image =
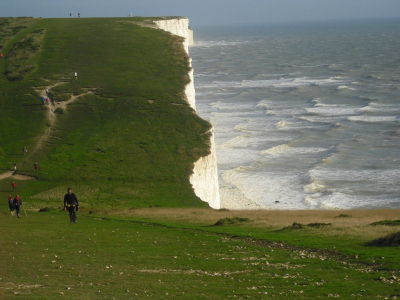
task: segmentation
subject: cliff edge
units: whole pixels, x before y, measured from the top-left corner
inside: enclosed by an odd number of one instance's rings
[[[202,157],[194,164],[193,174],[191,175],[190,180],[196,195],[203,201],[207,202],[213,209],[220,209],[220,201],[216,154],[214,138],[214,130],[213,126],[210,130],[211,135],[210,142],[210,153],[208,156]],[[184,38],[183,47],[189,56],[189,45],[193,43],[193,32],[189,27],[189,19],[185,18],[177,18],[173,19],[158,20],[154,22],[158,28]],[[195,92],[193,76],[193,67],[189,73],[190,83],[186,86],[185,91],[189,104],[196,112],[195,99]],[[191,58],[190,60],[190,68],[191,66]]]

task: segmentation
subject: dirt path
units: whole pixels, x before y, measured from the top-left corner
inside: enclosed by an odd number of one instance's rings
[[[86,91],[88,92],[78,95],[72,95],[69,100],[65,101],[57,102],[53,102],[50,104],[45,106],[49,107],[48,108],[47,117],[50,121],[50,125],[43,134],[40,138],[38,142],[32,152],[33,153],[34,153],[41,149],[46,143],[51,135],[53,125],[54,125],[57,119],[57,114],[54,112],[59,108],[66,110],[69,104],[73,103],[75,101],[79,98],[88,94],[92,93],[92,91]],[[38,90],[39,93],[41,97],[47,97],[46,90],[46,89],[50,90],[55,87],[64,83],[62,82],[48,87],[42,90]]]
[[[66,101],[57,102],[53,102],[46,106],[48,109],[47,113],[47,117],[49,121],[49,127],[45,131],[40,137],[36,145],[33,149],[28,155],[31,156],[42,148],[44,147],[51,135],[52,130],[55,123],[57,119],[57,114],[54,112],[59,108],[66,110],[69,104],[73,103],[75,101],[79,98],[88,94],[93,93],[93,91],[89,90],[83,94],[77,95],[71,95],[70,99]],[[10,171],[5,173],[0,174],[0,180],[10,177],[12,177],[17,180],[30,180],[34,179],[34,177],[18,174],[14,174],[14,171]],[[36,89],[40,96],[47,98],[46,90],[50,91],[52,88],[56,87],[65,83],[66,82],[61,82],[48,86],[43,89]]]

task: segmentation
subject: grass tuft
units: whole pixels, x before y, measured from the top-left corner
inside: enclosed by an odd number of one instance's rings
[[[237,225],[245,223],[251,221],[247,218],[235,217],[231,218],[227,218],[221,219],[214,224],[214,226],[226,226]]]

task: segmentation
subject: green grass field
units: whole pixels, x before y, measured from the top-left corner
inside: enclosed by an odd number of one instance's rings
[[[67,19],[0,18],[0,50],[5,56],[0,62],[0,244],[0,299],[245,299],[308,299],[329,298],[352,299],[395,299],[400,297],[399,211],[242,211],[212,210],[194,194],[189,179],[194,161],[209,152],[207,143],[210,124],[199,118],[184,100],[183,91],[188,79],[189,64],[180,39],[153,28],[143,27],[136,24],[150,24],[152,19],[135,18]],[[61,210],[67,187],[72,187],[81,204],[77,224],[70,224],[68,214]],[[24,204],[20,219],[9,214],[6,196],[19,193]],[[46,107],[40,99],[47,87],[52,103]],[[14,192],[11,187],[12,180],[18,184]],[[12,175],[14,161],[19,170]],[[38,172],[32,167],[36,161],[39,165]],[[29,151],[25,154],[21,151],[25,145]]]
[[[78,212],[78,223],[69,225],[68,212],[37,212],[27,211],[28,217],[23,212],[20,219],[12,218],[4,212],[0,216],[2,231],[0,258],[1,264],[0,294],[2,299],[145,299],[149,298],[160,299],[311,299],[335,297],[343,299],[393,299],[400,296],[399,247],[368,247],[364,245],[365,236],[350,233],[335,234],[335,230],[317,229],[296,230],[296,238],[292,232],[258,225],[255,219],[260,220],[261,212],[247,212],[247,221],[223,226],[211,226],[229,215],[235,220],[234,213],[224,211],[211,213],[209,209],[165,209],[163,217],[158,207],[144,213],[139,210],[129,210],[97,215],[86,210]]]

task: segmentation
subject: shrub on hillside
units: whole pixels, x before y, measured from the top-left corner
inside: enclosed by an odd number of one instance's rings
[[[373,240],[365,244],[368,246],[377,246],[381,247],[400,246],[400,232],[396,232],[398,233],[391,234],[384,237]]]
[[[214,226],[222,226],[235,225],[240,224],[245,222],[249,222],[250,220],[247,218],[233,217],[235,218],[227,218],[221,219],[214,224]]]

